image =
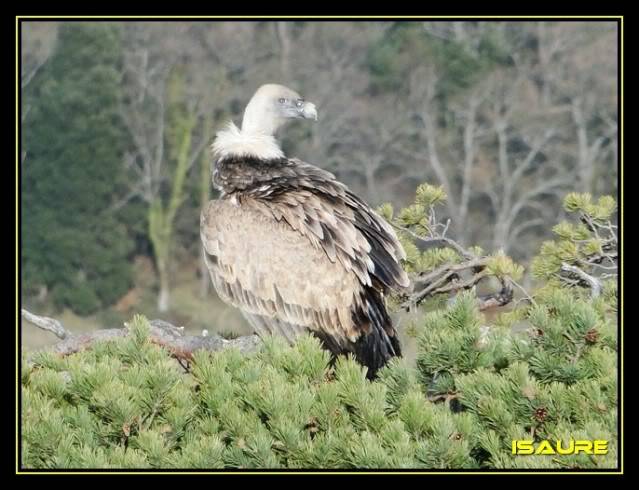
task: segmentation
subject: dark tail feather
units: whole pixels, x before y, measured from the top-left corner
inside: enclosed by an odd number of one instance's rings
[[[355,356],[358,362],[368,368],[367,378],[372,379],[376,377],[377,371],[386,365],[392,357],[401,357],[401,349],[397,335],[383,301],[378,292],[369,289],[365,294],[365,301],[366,309],[364,313],[370,325],[370,329],[359,338],[354,347]]]

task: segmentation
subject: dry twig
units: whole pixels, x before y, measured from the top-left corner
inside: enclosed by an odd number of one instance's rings
[[[416,242],[422,251],[435,248],[447,247],[458,253],[465,260],[460,263],[447,263],[431,271],[419,274],[413,281],[411,294],[402,302],[401,306],[408,311],[416,307],[428,297],[444,293],[453,293],[465,289],[471,289],[484,279],[493,276],[486,269],[488,262],[488,257],[479,257],[444,235],[448,227],[448,222],[442,233],[429,237],[423,237],[408,228],[393,224],[394,227],[410,235]],[[503,306],[511,302],[514,297],[513,285],[523,289],[509,278],[499,278],[501,286],[499,291],[478,297],[479,309],[483,311],[490,308]],[[532,298],[524,291],[526,298],[533,302]]]

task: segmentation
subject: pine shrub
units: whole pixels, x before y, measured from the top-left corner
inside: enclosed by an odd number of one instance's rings
[[[413,331],[417,344],[416,363],[394,359],[373,382],[366,379],[366,370],[349,357],[341,357],[334,363],[316,339],[308,335],[291,347],[278,338],[267,339],[257,353],[246,355],[234,350],[196,353],[188,373],[163,348],[148,341],[148,320],[136,315],[125,338],[96,344],[90,349],[65,357],[45,351],[22,361],[22,465],[26,468],[190,468],[220,469],[331,468],[443,469],[612,468],[617,467],[618,350],[615,285],[607,282],[601,295],[593,298],[587,285],[562,283],[557,276],[561,262],[585,259],[598,248],[588,244],[593,230],[566,224],[556,227],[557,241],[545,244],[532,266],[541,283],[530,302],[520,301],[490,322],[479,310],[473,290],[467,291],[420,315]],[[512,442],[515,438],[535,441],[608,440],[607,455],[512,455]],[[566,201],[567,210],[606,220],[614,208],[607,199],[593,205],[571,196]],[[412,271],[438,265],[451,252],[413,251]],[[522,272],[508,259],[495,256],[494,271]],[[417,216],[411,207],[398,215],[409,224]]]

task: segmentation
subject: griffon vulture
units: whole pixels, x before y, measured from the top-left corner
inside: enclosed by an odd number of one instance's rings
[[[201,213],[201,236],[205,251],[204,258],[216,290],[222,300],[240,309],[259,336],[281,334],[292,343],[300,333],[311,331],[334,354],[353,353],[358,362],[368,367],[368,376],[372,377],[391,357],[401,355],[399,342],[385,306],[384,295],[390,290],[408,287],[408,278],[400,263],[405,253],[391,226],[331,173],[298,159],[286,157],[273,135],[289,119],[318,119],[316,107],[294,91],[281,85],[267,84],[259,88],[245,108],[241,129],[232,123],[217,134],[212,147],[214,158],[213,184],[221,193],[219,199],[210,201]]]

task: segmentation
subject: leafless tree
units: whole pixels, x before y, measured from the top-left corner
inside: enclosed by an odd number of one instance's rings
[[[582,25],[526,23],[509,30],[507,23],[461,23],[431,22],[424,25],[425,32],[445,42],[456,42],[472,56],[478,56],[478,41],[485,28],[496,29],[498,38],[512,46],[512,66],[494,70],[480,81],[441,105],[440,100],[440,79],[436,65],[427,61],[416,65],[408,74],[407,106],[413,110],[421,122],[416,143],[401,145],[397,152],[408,160],[423,162],[426,175],[444,188],[448,196],[447,211],[454,223],[454,232],[461,242],[482,240],[494,248],[527,253],[528,246],[525,239],[531,232],[556,219],[559,197],[569,188],[575,188],[576,174],[578,189],[592,191],[599,172],[606,168],[605,159],[614,167],[616,148],[615,99],[609,96],[615,69],[609,65],[611,75],[589,75],[592,70],[585,66],[594,48],[604,51],[612,45],[613,30],[590,33],[589,44],[584,45],[587,29]],[[527,40],[538,36],[537,57],[530,52]],[[485,217],[478,220],[473,208],[480,205]],[[412,135],[415,129],[405,124],[405,135]],[[474,223],[485,223],[486,216],[490,223],[488,227]]]
[[[219,70],[218,84],[193,86],[194,97],[211,96],[211,110],[225,115],[212,121],[214,130],[229,116],[239,121],[243,105],[257,85],[271,80],[292,85],[318,104],[321,121],[310,128],[295,125],[283,136],[285,151],[331,170],[371,202],[408,200],[417,184],[428,179],[443,186],[448,195],[447,210],[456,238],[463,244],[477,243],[526,256],[531,246],[527,239],[538,239],[536,231],[557,219],[559,198],[570,187],[594,191],[602,172],[617,159],[616,99],[609,95],[616,68],[607,61],[605,74],[593,74],[589,62],[594,48],[599,60],[607,57],[605,52],[612,45],[613,29],[590,30],[580,23],[535,22],[514,24],[506,22],[438,22],[423,22],[424,34],[458,45],[474,59],[481,59],[481,40],[487,35],[508,47],[513,65],[497,69],[443,104],[440,100],[441,81],[436,64],[430,59],[418,59],[404,74],[407,90],[398,93],[369,95],[370,73],[363,68],[368,50],[387,35],[390,23],[211,22],[194,25],[168,52],[188,52],[191,59],[200,57],[200,65]],[[157,180],[154,173],[162,146],[158,141],[149,169],[140,180],[148,187]],[[537,40],[532,50],[530,40]]]
[[[148,24],[125,30],[127,49],[125,53],[123,72],[124,77],[122,115],[134,143],[125,163],[133,177],[130,181],[130,192],[120,204],[135,196],[141,197],[148,206],[149,237],[153,245],[160,286],[158,301],[158,310],[168,311],[170,298],[170,278],[169,269],[175,216],[184,199],[184,188],[186,176],[208,142],[209,134],[204,134],[197,126],[207,108],[206,99],[202,94],[194,94],[191,90],[200,85],[193,79],[171,86],[171,73],[180,64],[184,64],[186,55],[191,55],[188,43],[176,42],[163,25]],[[178,120],[171,116],[170,97],[177,94],[171,92],[171,88],[185,92],[177,95],[184,100],[185,112]],[[189,25],[183,25],[182,40],[188,39]],[[168,168],[171,160],[176,162],[173,169]]]
[[[616,86],[618,77],[616,31],[612,23],[539,22],[537,26],[539,60],[536,75],[543,83],[543,100],[547,106],[555,108],[555,113],[559,114],[562,108],[569,116],[573,128],[570,136],[577,145],[573,145],[578,189],[584,192],[594,192],[601,177],[616,173],[617,160],[616,147],[617,125],[617,93]]]

